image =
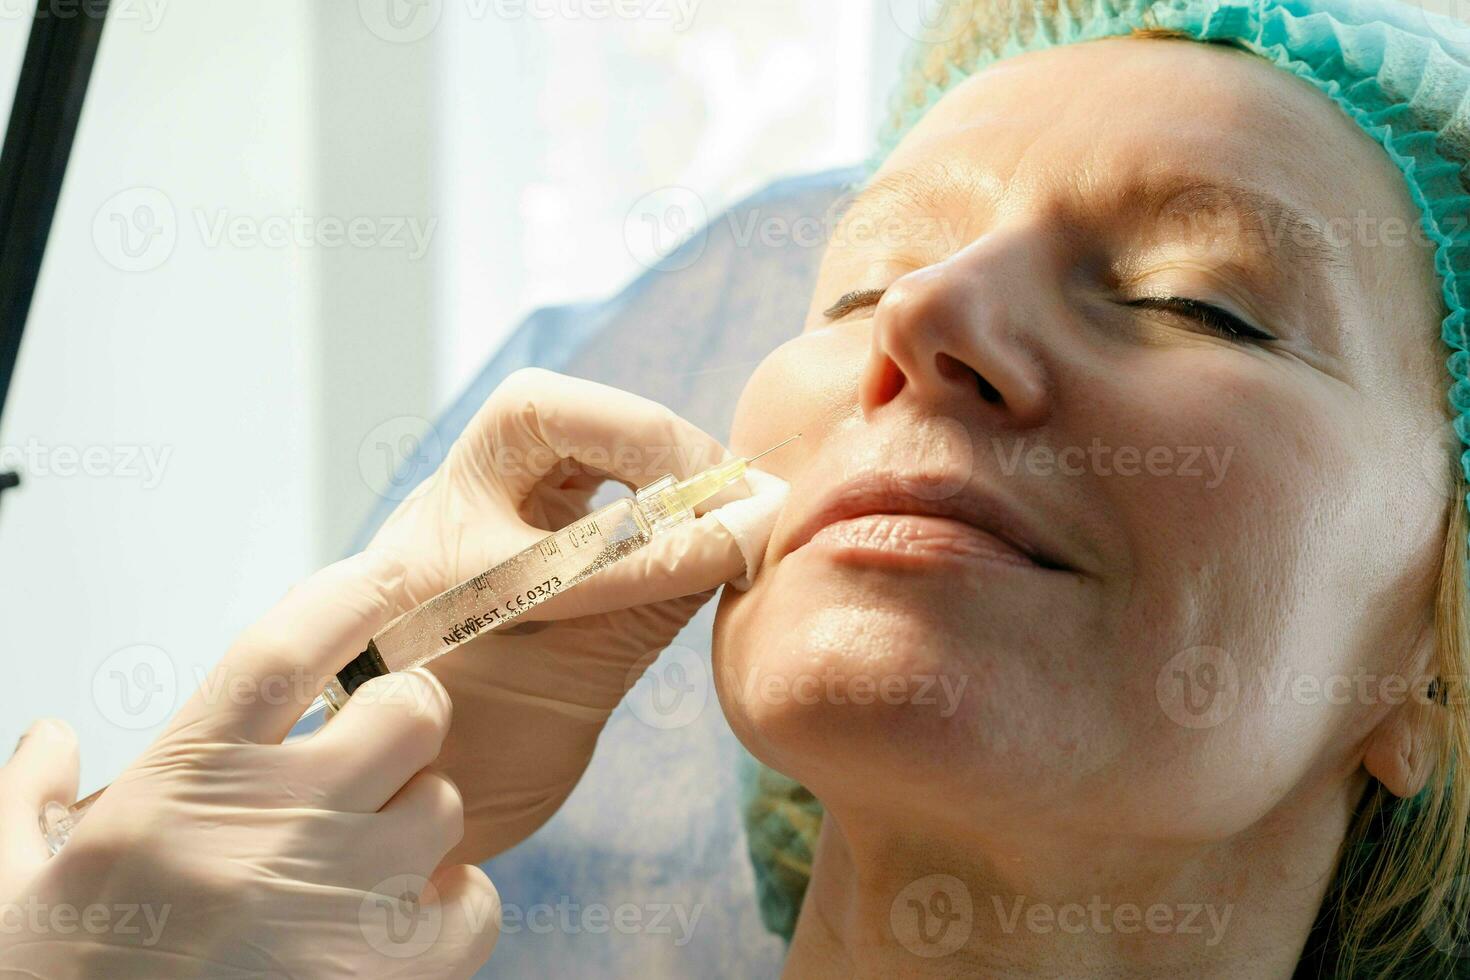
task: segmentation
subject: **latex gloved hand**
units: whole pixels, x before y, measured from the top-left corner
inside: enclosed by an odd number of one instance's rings
[[[657,537],[640,551],[537,607],[511,625],[475,638],[430,665],[455,700],[456,717],[438,763],[458,783],[465,800],[466,835],[454,859],[481,861],[522,840],[551,816],[577,784],[609,715],[641,673],[721,584],[744,575],[764,544],[739,539],[707,511],[690,524]],[[663,406],[625,391],[539,369],[516,371],[494,391],[452,447],[440,468],[394,512],[372,541],[405,556],[411,598],[416,604],[480,573],[588,513],[593,492],[610,477],[634,490],[671,471],[681,480],[730,457],[717,441]],[[708,503],[714,505],[748,496],[750,488],[735,485]]]
[[[0,977],[170,978],[175,977],[469,977],[489,955],[499,930],[499,897],[478,867],[440,865],[463,831],[461,802],[452,782],[426,767],[438,752],[450,719],[450,703],[441,686],[425,672],[413,671],[374,680],[329,724],[307,739],[280,744],[322,683],[360,650],[398,604],[404,576],[397,559],[365,554],[330,567],[302,584],[239,638],[213,674],[143,756],[102,794],[61,853],[51,858],[38,824],[39,806],[75,797],[78,765],[75,739],[63,725],[43,722],[33,727],[0,773]]]

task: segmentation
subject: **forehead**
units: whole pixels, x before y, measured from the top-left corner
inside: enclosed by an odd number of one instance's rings
[[[992,183],[994,191],[1043,189],[1052,184],[1083,187],[1160,173],[1191,174],[1223,184],[1259,189],[1323,220],[1362,212],[1416,216],[1400,176],[1382,149],[1312,85],[1244,51],[1184,40],[1109,38],[1025,54],[1002,61],[960,84],[929,111],[884,163],[879,176],[943,157],[954,163],[974,162],[973,177]]]

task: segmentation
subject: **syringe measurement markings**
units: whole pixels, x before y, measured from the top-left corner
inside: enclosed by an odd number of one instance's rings
[[[446,647],[454,647],[485,631],[492,629],[558,593],[563,588],[563,580],[558,576],[553,576],[547,580],[509,598],[483,613],[469,615],[463,622],[454,624],[447,633],[441,634],[441,639]]]
[[[576,524],[571,525],[567,530],[566,536],[573,549],[579,549],[596,539],[601,539],[602,533],[594,520],[585,520]]]
[[[463,621],[454,624],[440,637],[446,647],[454,647],[483,632],[495,627],[559,591],[562,583],[560,577],[555,576],[525,592],[515,595],[501,603],[497,602],[485,612],[467,616]],[[580,550],[590,543],[602,540],[602,532],[596,521],[584,520],[569,526],[563,533],[574,549]],[[543,561],[549,561],[562,554],[558,541],[559,535],[552,535],[536,544],[536,553]],[[490,588],[490,572],[485,572],[466,583],[477,593]]]

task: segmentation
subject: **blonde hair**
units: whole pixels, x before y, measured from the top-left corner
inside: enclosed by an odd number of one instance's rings
[[[1467,579],[1467,485],[1457,466],[1435,601],[1435,637],[1429,672],[1435,675],[1439,703],[1431,714],[1430,739],[1437,757],[1427,786],[1412,799],[1400,800],[1375,781],[1371,783],[1341,850],[1335,882],[1321,916],[1331,940],[1324,959],[1339,977],[1457,976],[1466,972],[1465,958],[1470,956],[1470,932],[1465,929],[1470,909],[1470,775],[1463,761],[1470,757],[1470,701],[1465,682],[1470,673],[1470,583]]]
[[[1434,643],[1430,665],[1439,702],[1431,712],[1429,738],[1436,756],[1427,786],[1411,799],[1399,799],[1372,779],[1340,849],[1335,875],[1298,968],[1314,964],[1312,975],[1341,978],[1470,977],[1470,745],[1470,578],[1467,574],[1467,483],[1457,463],[1445,480],[1452,493],[1435,598]],[[746,780],[745,817],[763,917],[768,927],[789,940],[809,877],[822,814],[820,802],[796,782],[757,764]],[[984,56],[998,57],[1013,32],[1023,43],[1065,3],[1075,16],[1081,14],[1081,0],[1013,0],[1021,6],[1009,9],[1010,0],[968,0],[947,5],[949,15],[964,18],[968,25],[944,42],[915,48],[883,127],[891,134],[899,132],[953,80],[954,66],[974,65]],[[1247,49],[1228,40],[1201,41],[1185,33],[1148,25],[1133,32],[1134,37],[1187,40]]]

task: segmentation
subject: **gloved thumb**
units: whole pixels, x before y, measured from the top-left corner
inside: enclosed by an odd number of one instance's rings
[[[563,619],[635,607],[709,591],[727,582],[736,582],[738,588],[747,588],[759,568],[775,521],[787,498],[790,487],[784,480],[762,471],[749,470],[745,478],[752,492],[703,515],[692,523],[662,534],[641,550],[532,610],[524,618],[539,620]]]
[[[26,876],[50,858],[50,851],[42,834],[39,819],[42,807],[50,801],[68,803],[76,798],[79,773],[79,752],[76,736],[68,725],[58,720],[44,719],[34,723],[21,739],[11,759],[0,770],[0,881],[12,881]]]
[[[292,588],[280,602],[237,637],[228,652],[166,728],[160,742],[180,736],[198,741],[248,741],[263,744],[280,743],[330,677],[361,651],[376,632],[401,610],[405,577],[404,561],[388,548],[372,548],[320,570]]]

